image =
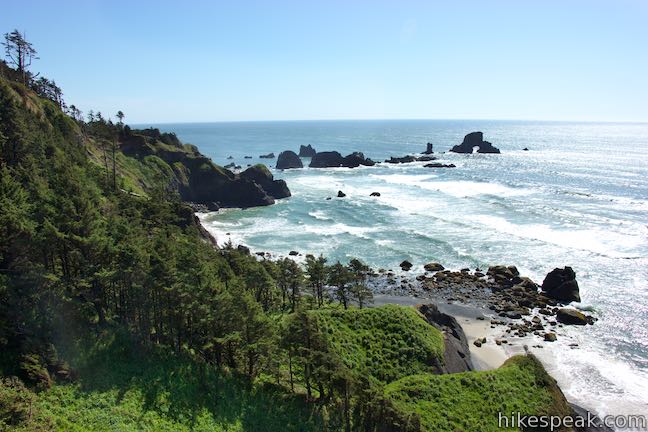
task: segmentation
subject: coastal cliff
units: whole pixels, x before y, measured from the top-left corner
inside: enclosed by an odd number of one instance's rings
[[[182,144],[174,134],[162,133],[157,129],[133,130],[125,127],[118,139],[118,147],[125,157],[134,159],[149,168],[155,178],[165,183],[168,189],[178,193],[183,201],[204,205],[211,210],[223,207],[239,207],[243,208],[275,204],[275,199],[290,197],[290,192],[284,180],[275,180],[266,166],[261,164],[251,167],[239,174],[235,174],[231,171],[215,164],[207,157],[201,154],[195,146]],[[144,190],[148,189],[147,182],[139,180],[146,176],[141,176],[136,181]],[[125,161],[124,166],[128,165],[130,161]]]

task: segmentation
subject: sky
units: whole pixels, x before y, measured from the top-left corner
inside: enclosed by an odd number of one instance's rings
[[[326,119],[505,119],[583,121],[648,121],[648,0],[446,1],[370,0],[216,1],[119,1],[69,1],[0,0],[0,33],[23,30],[41,57],[31,67],[62,87],[67,102],[86,112],[91,109],[108,116],[122,109],[129,123]]]

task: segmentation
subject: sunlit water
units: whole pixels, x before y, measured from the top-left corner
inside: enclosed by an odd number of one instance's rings
[[[427,142],[432,142],[436,152],[446,151],[467,133],[478,129],[503,153],[499,155],[438,154],[441,161],[457,164],[455,169],[428,169],[420,163],[351,169],[304,169],[275,172],[275,176],[286,180],[294,196],[269,207],[241,210],[231,209],[207,216],[204,223],[222,241],[228,239],[281,256],[294,249],[304,253],[322,253],[333,260],[359,257],[374,267],[395,268],[405,258],[419,266],[435,260],[450,268],[486,267],[490,264],[515,264],[521,272],[539,281],[554,267],[572,266],[577,274],[584,306],[592,306],[599,319],[597,325],[568,330],[580,344],[577,350],[555,343],[542,358],[569,398],[600,413],[648,413],[648,124],[609,124],[461,121],[334,121],[330,122],[279,122],[162,125],[161,129],[176,132],[183,141],[193,143],[217,163],[225,165],[230,154],[240,166],[264,161],[272,166],[276,160],[259,159],[258,155],[290,149],[297,151],[300,144],[311,144],[318,150],[361,151],[375,160],[423,151]],[[343,199],[334,198],[340,189],[348,195]],[[372,192],[380,192],[380,198],[368,196]]]

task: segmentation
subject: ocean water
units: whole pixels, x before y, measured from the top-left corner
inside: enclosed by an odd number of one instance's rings
[[[447,151],[471,131],[479,130],[502,151],[501,155],[437,154],[441,161],[457,164],[455,169],[427,169],[420,163],[349,169],[301,169],[273,173],[287,182],[294,196],[269,207],[242,210],[230,209],[206,216],[205,223],[221,242],[231,237],[232,241],[283,256],[291,250],[325,255],[332,260],[358,257],[375,268],[396,269],[404,258],[420,267],[428,261],[439,261],[449,268],[484,267],[494,264],[512,264],[539,283],[553,267],[573,266],[577,274],[583,300],[581,307],[590,308],[599,319],[595,326],[563,330],[570,336],[544,349],[541,357],[569,399],[601,414],[648,413],[648,124],[568,123],[485,121],[420,121],[333,121],[259,122],[155,125],[197,146],[216,163],[225,165],[230,154],[240,166],[260,162],[273,165],[275,160],[258,159],[258,155],[290,149],[298,152],[299,144],[311,144],[318,150],[361,151],[375,160],[424,151],[426,142],[432,142],[436,153]],[[576,350],[567,347],[567,340],[580,344]],[[340,189],[348,195],[343,199],[334,198]],[[378,198],[368,196],[372,192],[381,192]]]

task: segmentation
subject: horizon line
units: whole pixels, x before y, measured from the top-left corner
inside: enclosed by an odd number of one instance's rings
[[[132,125],[148,125],[189,124],[216,124],[243,123],[269,123],[292,122],[343,122],[364,121],[368,122],[373,121],[472,121],[517,122],[559,123],[581,123],[594,124],[598,123],[609,124],[633,124],[648,125],[648,121],[636,120],[582,120],[564,119],[560,120],[548,119],[513,119],[491,118],[313,118],[311,119],[277,119],[255,120],[213,120],[191,121],[164,121],[160,122],[140,121],[129,123]]]

